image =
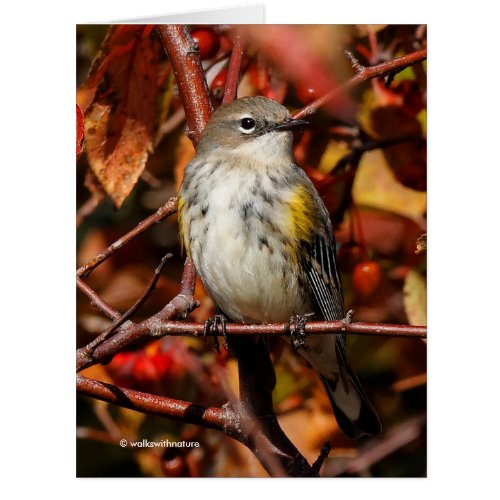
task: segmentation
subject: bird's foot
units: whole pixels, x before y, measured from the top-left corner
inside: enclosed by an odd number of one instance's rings
[[[302,348],[307,349],[306,342],[307,335],[305,331],[305,327],[307,322],[307,318],[313,316],[314,313],[310,313],[303,315],[295,315],[291,317],[287,323],[285,330],[290,336],[291,344],[295,351],[302,347]]]
[[[342,320],[344,324],[348,325],[352,323],[352,318],[355,310],[351,309],[346,313],[346,315]]]
[[[219,328],[224,340],[223,347],[228,350],[227,332],[226,330],[227,320],[225,316],[221,314],[217,314],[213,317],[205,321],[203,336],[206,343],[206,337],[213,333],[214,339],[214,346],[218,353],[220,353],[219,332]]]

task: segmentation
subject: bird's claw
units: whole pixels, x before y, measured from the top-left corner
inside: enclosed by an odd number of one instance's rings
[[[205,342],[207,337],[212,333],[214,337],[214,346],[218,353],[220,353],[220,345],[218,337],[219,335],[219,327],[224,341],[223,345],[226,350],[228,350],[227,332],[226,328],[227,320],[225,316],[221,314],[218,314],[213,317],[206,320],[204,327],[203,335]]]
[[[343,323],[347,325],[351,324],[352,323],[352,319],[354,312],[354,310],[350,309],[346,314],[346,315],[342,320]]]
[[[307,335],[305,331],[305,327],[307,322],[307,318],[313,315],[313,313],[303,315],[295,315],[291,317],[287,323],[286,330],[290,337],[292,347],[296,352],[300,347],[307,349],[306,342]]]

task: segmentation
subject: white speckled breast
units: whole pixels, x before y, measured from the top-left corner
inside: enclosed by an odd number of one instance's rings
[[[289,194],[282,181],[287,172],[286,166],[282,171],[273,170],[272,175],[266,174],[266,168],[254,169],[243,176],[237,164],[225,169],[219,162],[202,165],[194,165],[191,172],[187,172],[181,192],[184,202],[182,218],[193,262],[205,287],[215,302],[231,320],[244,323],[285,322],[294,314],[305,314],[313,311],[309,301],[304,295],[304,287],[299,285],[301,274],[297,264],[290,259],[285,250],[288,223],[286,201]],[[216,177],[212,174],[219,168]],[[186,182],[191,188],[186,191]]]

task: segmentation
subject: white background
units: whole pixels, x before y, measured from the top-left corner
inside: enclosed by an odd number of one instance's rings
[[[352,2],[311,0],[293,3],[289,1],[266,1],[266,23],[428,23],[429,57],[429,142],[429,480],[254,480],[249,484],[225,480],[75,480],[74,309],[75,232],[74,227],[75,187],[74,138],[75,24],[168,14],[173,2],[143,0],[60,2],[47,0],[42,2],[17,2],[2,14],[1,39],[0,145],[2,232],[1,258],[2,267],[1,420],[2,489],[18,497],[61,493],[60,498],[133,498],[154,495],[160,498],[183,498],[201,494],[230,499],[264,494],[268,497],[335,499],[380,498],[424,499],[427,494],[491,497],[483,492],[496,490],[499,442],[498,409],[499,266],[498,223],[499,119],[498,16],[487,1],[465,2],[359,0]],[[183,0],[183,11],[205,9],[206,1]],[[216,0],[210,8],[234,6],[232,1]]]

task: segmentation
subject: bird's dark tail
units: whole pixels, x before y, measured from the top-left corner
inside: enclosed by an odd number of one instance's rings
[[[364,392],[358,379],[347,362],[346,365],[347,380],[343,381],[339,376],[333,381],[321,374],[321,378],[328,395],[338,424],[341,429],[349,438],[354,439],[358,438],[364,435],[380,435],[382,428],[379,418],[370,401]]]

